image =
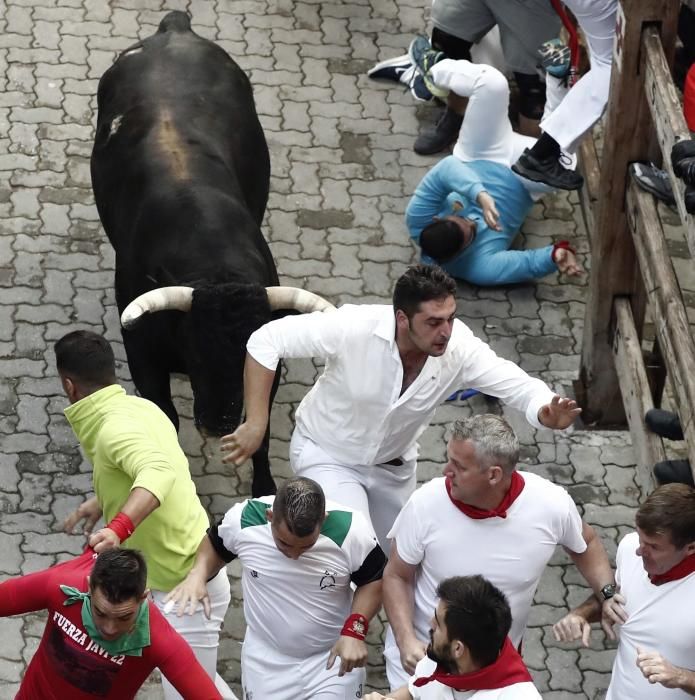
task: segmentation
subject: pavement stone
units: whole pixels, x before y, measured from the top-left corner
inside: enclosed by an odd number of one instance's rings
[[[95,119],[95,96],[98,79],[120,50],[154,31],[165,9],[189,9],[195,31],[220,43],[250,74],[272,157],[271,195],[264,225],[283,283],[303,285],[336,303],[388,301],[394,280],[418,257],[404,227],[403,213],[412,189],[437,158],[422,158],[411,151],[420,126],[434,120],[434,109],[416,104],[401,87],[367,80],[365,72],[375,61],[404,53],[411,37],[425,28],[426,14],[419,0],[366,0],[325,3],[278,0],[7,0],[0,11],[0,368],[0,579],[52,565],[79,552],[83,538],[60,533],[61,520],[91,491],[90,472],[61,413],[66,403],[55,373],[52,342],[75,327],[101,331],[113,342],[123,384],[132,391],[113,296],[114,255],[99,226],[90,185],[89,162]],[[567,486],[613,557],[617,539],[629,531],[641,493],[635,481],[629,433],[617,431],[589,432],[576,429],[560,434],[532,429],[520,415],[480,396],[459,406],[442,406],[422,438],[418,477],[421,482],[440,474],[448,425],[459,415],[488,411],[506,415],[520,434],[524,467]],[[578,368],[587,282],[549,277],[534,284],[484,290],[459,284],[459,315],[495,350],[567,394]],[[613,649],[596,630],[589,649],[555,643],[549,626],[587,593],[583,581],[564,553],[558,551],[539,584],[523,652],[545,699],[602,698],[609,680]],[[217,442],[202,439],[193,428],[190,385],[177,377],[171,382],[182,419],[180,438],[203,501],[216,518],[250,491],[250,466],[245,465],[233,473],[221,461]],[[586,265],[588,246],[576,195],[558,194],[535,206],[521,233],[520,244],[536,247],[570,236]],[[294,410],[316,377],[320,362],[289,361],[272,416],[271,453],[275,475],[289,477],[287,457]],[[0,700],[12,698],[43,630],[43,614],[0,620]],[[238,563],[229,566],[233,595],[220,646],[220,672],[239,691],[239,657],[244,628]],[[678,223],[666,209],[660,209],[687,302],[695,308],[695,277]],[[383,616],[370,629],[369,686],[383,690]],[[140,699],[162,697],[155,675],[139,695]]]

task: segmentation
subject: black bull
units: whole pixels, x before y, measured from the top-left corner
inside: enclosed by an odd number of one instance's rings
[[[155,34],[124,51],[99,82],[97,131],[91,161],[92,184],[101,221],[116,254],[116,298],[120,314],[134,298],[152,289],[173,285],[195,287],[190,313],[168,310],[144,316],[132,329],[123,329],[123,338],[132,378],[141,395],[155,402],[178,428],[178,416],[170,395],[170,372],[189,374],[194,395],[194,419],[201,432],[220,436],[234,429],[242,417],[245,345],[250,333],[272,318],[264,288],[279,284],[275,264],[260,229],[268,197],[270,170],[268,149],[256,112],[249,79],[224,50],[193,32],[186,14],[172,11],[162,21]],[[256,496],[275,492],[268,461],[268,434],[253,460],[254,472],[252,494]]]

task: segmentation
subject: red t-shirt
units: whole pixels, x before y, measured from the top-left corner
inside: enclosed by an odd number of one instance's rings
[[[84,591],[88,589],[87,577],[93,566],[94,554],[90,551],[75,559],[39,572],[0,583],[0,617],[47,609],[49,617],[40,644],[26,672],[16,700],[85,700],[96,698],[111,700],[131,700],[156,666],[186,700],[220,700],[221,696],[212,681],[199,664],[187,642],[171,627],[153,603],[149,602],[150,645],[142,650],[142,656],[110,655],[91,639],[82,626],[81,603],[64,606],[65,596],[59,585],[69,585]]]

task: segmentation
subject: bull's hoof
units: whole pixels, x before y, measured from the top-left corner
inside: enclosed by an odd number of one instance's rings
[[[259,479],[253,479],[252,483],[251,494],[253,498],[258,498],[264,496],[275,495],[277,491],[277,487],[271,476],[267,478]]]

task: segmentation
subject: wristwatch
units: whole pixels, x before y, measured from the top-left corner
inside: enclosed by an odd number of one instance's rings
[[[601,594],[604,601],[609,599],[615,596],[617,588],[615,584],[611,583],[605,585],[601,590]]]

